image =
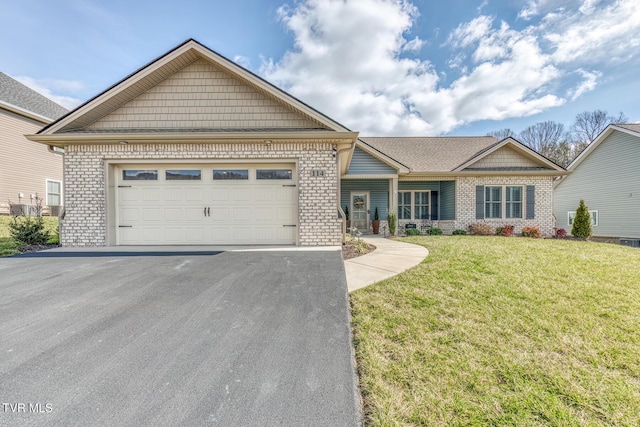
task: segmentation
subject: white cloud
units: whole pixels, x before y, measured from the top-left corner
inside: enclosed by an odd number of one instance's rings
[[[586,15],[582,12],[573,14],[567,13],[554,21],[553,25],[547,25],[547,33],[544,37],[556,47],[552,59],[558,63],[564,63],[576,61],[587,63],[611,59],[627,58],[631,50],[640,46],[640,10],[636,0],[618,0],[605,7],[599,9],[597,13]],[[592,1],[586,0],[583,4],[594,5]]]
[[[251,69],[251,63],[250,58],[241,55],[238,55],[234,56],[233,61],[239,65],[247,69]]]
[[[599,77],[603,74],[599,72],[590,72],[580,69],[576,72],[581,75],[584,79],[574,88],[568,91],[568,95],[573,102],[575,100],[585,93],[592,91],[596,86],[596,82]]]
[[[36,79],[26,76],[16,76],[13,78],[56,103],[68,109],[73,109],[83,102],[79,99],[71,96],[58,94],[60,92],[76,92],[82,90],[84,86],[83,82],[54,79]]]
[[[633,0],[616,0],[604,9],[601,0],[531,0],[524,9],[530,18],[537,14],[543,16],[520,31],[493,17],[481,15],[454,28],[441,49],[449,49],[450,59],[444,61],[454,72],[450,80],[428,60],[403,57],[404,52],[417,52],[426,42],[417,37],[408,38],[419,12],[409,0],[305,0],[280,9],[281,20],[294,36],[295,47],[278,60],[263,60],[260,71],[263,76],[318,109],[364,135],[431,135],[449,132],[457,127],[479,120],[498,120],[535,114],[574,100],[596,87],[601,74],[597,64],[606,64],[612,52],[624,61],[623,51],[640,44],[640,8],[634,8]]]

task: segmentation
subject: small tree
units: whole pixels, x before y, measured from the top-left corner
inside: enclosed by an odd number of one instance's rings
[[[395,212],[389,212],[387,218],[390,235],[393,236],[395,235],[397,222],[397,216]]]
[[[36,195],[34,211],[30,213],[35,213],[35,220],[31,216],[17,215],[13,216],[12,221],[8,225],[11,236],[17,243],[25,245],[45,245],[50,237],[50,232],[45,230],[44,221],[42,215],[42,199]]]
[[[349,216],[349,212],[348,205],[345,205],[344,213],[347,221],[350,219]]]
[[[584,239],[588,239],[592,234],[592,230],[591,219],[590,214],[587,207],[584,202],[584,200],[580,200],[579,206],[576,211],[576,214],[574,218],[571,233],[575,237]]]

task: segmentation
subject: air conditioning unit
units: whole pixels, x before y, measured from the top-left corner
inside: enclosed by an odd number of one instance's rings
[[[623,245],[638,248],[640,248],[640,239],[634,238],[620,238],[620,244]]]
[[[61,214],[63,210],[63,206],[57,205],[59,206],[49,206],[49,212],[50,216],[52,216],[59,217]]]
[[[10,207],[10,215],[15,216],[23,215],[26,216],[37,216],[37,205],[33,204],[11,204]]]

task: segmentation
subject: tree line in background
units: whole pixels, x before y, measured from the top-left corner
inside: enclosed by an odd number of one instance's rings
[[[503,129],[486,134],[501,140],[508,137],[514,138],[561,166],[566,167],[611,123],[624,123],[629,119],[621,112],[616,116],[609,115],[606,110],[595,110],[590,112],[586,111],[577,115],[573,124],[566,131],[563,124],[553,121],[540,122],[526,128],[518,134],[509,129]]]

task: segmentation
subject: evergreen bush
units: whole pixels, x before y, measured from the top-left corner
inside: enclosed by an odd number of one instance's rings
[[[580,200],[573,222],[571,233],[574,237],[584,239],[588,239],[592,234],[592,230],[591,219],[590,214],[587,207],[584,202],[584,200]]]

